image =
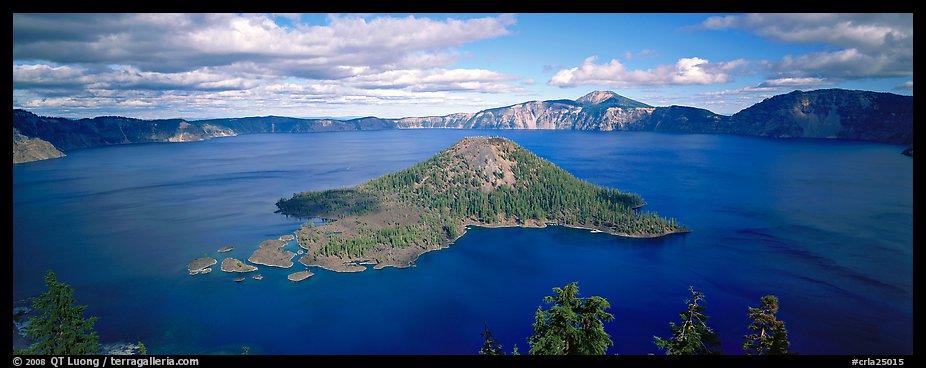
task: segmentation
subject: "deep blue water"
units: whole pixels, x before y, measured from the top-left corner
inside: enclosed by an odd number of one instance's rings
[[[635,132],[605,132],[413,130],[303,134],[249,135],[194,143],[129,145],[72,151],[66,158],[13,166],[13,299],[43,292],[42,275],[50,268],[75,288],[78,301],[100,320],[95,324],[103,342],[143,340],[152,353],[239,353],[243,344],[260,354],[471,354],[480,349],[483,320],[509,352],[515,343],[525,353],[534,313],[551,288],[578,280],[581,296],[600,295],[610,300],[615,320],[605,326],[615,343],[608,353],[631,354],[661,353],[652,343],[654,335],[664,336],[683,308],[689,284],[705,293],[710,325],[720,333],[726,353],[738,354],[746,328],[746,309],[767,294],[777,294],[794,350],[804,354],[912,354],[912,159],[900,154],[902,146],[821,140],[784,140],[722,135],[687,135]],[[219,271],[197,277],[186,275],[186,262],[205,253],[221,260],[220,245],[236,245],[230,256],[245,260],[262,240],[293,232],[300,222],[274,213],[274,201],[298,191],[351,186],[421,161],[467,135],[504,135],[587,181],[638,193],[650,204],[643,209],[674,217],[694,231],[690,234],[648,240],[630,239],[560,227],[541,229],[473,229],[450,248],[422,255],[416,267],[347,274],[314,269],[315,276],[301,283],[289,283],[284,275],[299,269],[260,268],[265,280],[233,283],[233,275]]]

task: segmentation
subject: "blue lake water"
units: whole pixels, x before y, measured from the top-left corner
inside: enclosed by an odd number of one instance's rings
[[[95,324],[103,342],[143,340],[152,353],[239,354],[243,344],[259,354],[476,354],[484,320],[509,352],[515,343],[525,353],[534,313],[551,288],[578,280],[582,296],[601,295],[610,301],[615,320],[605,326],[615,343],[608,354],[661,354],[652,342],[654,335],[665,336],[683,308],[689,285],[705,293],[710,325],[720,334],[725,352],[740,355],[748,306],[756,306],[763,295],[777,294],[794,350],[804,354],[911,354],[912,340],[912,159],[899,153],[904,146],[821,140],[778,140],[752,137],[624,132],[414,130],[330,133],[245,135],[194,143],[129,145],[72,151],[66,158],[13,166],[13,299],[43,292],[42,276],[49,268],[76,290],[76,299],[100,320]],[[543,229],[473,229],[448,249],[422,255],[416,267],[341,274],[313,268],[316,276],[297,284],[284,277],[303,266],[286,269],[259,267],[264,279],[233,283],[234,275],[217,270],[207,275],[188,276],[185,264],[200,256],[247,258],[260,241],[293,232],[301,222],[274,213],[274,202],[295,192],[349,186],[410,166],[470,135],[503,135],[587,181],[640,194],[649,204],[644,209],[677,218],[694,232],[646,241],[559,227]],[[237,247],[230,253],[215,252],[224,244]]]

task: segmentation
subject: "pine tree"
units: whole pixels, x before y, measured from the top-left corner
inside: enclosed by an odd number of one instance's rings
[[[788,340],[788,333],[784,322],[779,320],[775,316],[779,309],[777,296],[772,295],[767,295],[761,298],[762,305],[756,308],[748,307],[748,318],[753,321],[747,327],[752,330],[757,332],[743,336],[745,340],[743,347],[747,355],[777,355],[790,354],[790,344]]]
[[[656,346],[665,350],[665,355],[709,355],[722,354],[722,350],[716,349],[720,344],[718,336],[706,323],[709,317],[704,314],[706,307],[697,304],[704,299],[704,294],[689,287],[692,299],[686,300],[688,309],[679,315],[682,322],[681,324],[669,323],[672,336],[665,339],[658,337],[654,337]]]
[[[138,355],[148,355],[148,352],[146,347],[140,340],[137,345],[138,351]]]
[[[587,298],[579,298],[577,282],[573,282],[562,288],[552,288],[557,295],[544,297],[544,301],[554,305],[548,310],[543,310],[539,306],[535,314],[534,332],[528,340],[531,347],[529,353],[533,355],[603,355],[609,346],[614,346],[610,336],[604,331],[603,322],[609,322],[613,320],[613,315],[604,311],[610,307],[607,300],[599,296],[594,296]]]
[[[31,317],[25,334],[36,342],[26,349],[25,354],[50,355],[74,355],[95,354],[99,352],[100,345],[98,336],[94,330],[94,325],[98,317],[83,318],[82,315],[87,307],[74,304],[73,290],[67,284],[57,281],[54,271],[48,271],[45,280],[48,290],[33,300],[33,309],[40,311],[40,315]]]
[[[501,344],[497,343],[496,339],[494,339],[490,331],[487,326],[486,322],[484,322],[484,331],[480,335],[484,338],[484,342],[483,346],[479,351],[479,355],[504,355]]]

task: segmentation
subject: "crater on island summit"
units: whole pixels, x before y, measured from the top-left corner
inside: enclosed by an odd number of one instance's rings
[[[497,137],[468,137],[428,159],[400,172],[385,175],[354,187],[299,193],[277,202],[280,212],[289,216],[328,219],[322,224],[307,222],[296,231],[296,241],[306,252],[298,261],[306,266],[317,266],[334,271],[349,272],[364,271],[369,264],[375,268],[412,266],[420,254],[445,247],[464,234],[468,225],[492,227],[510,226],[541,227],[551,224],[590,229],[621,236],[636,237],[654,237],[689,231],[674,220],[661,217],[654,213],[637,211],[645,203],[638,195],[595,185],[577,178],[550,162],[539,157],[508,139]]]

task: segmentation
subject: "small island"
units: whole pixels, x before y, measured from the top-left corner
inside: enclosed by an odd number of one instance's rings
[[[239,260],[234,258],[225,258],[221,264],[221,270],[225,272],[236,272],[243,273],[256,271],[258,268],[254,266],[246,264]]]
[[[261,242],[257,250],[249,257],[248,261],[257,264],[285,268],[289,268],[293,266],[292,258],[295,257],[296,253],[282,249],[287,243],[281,240],[274,240],[272,239]]]
[[[314,275],[315,274],[310,271],[306,270],[307,271],[300,271],[289,274],[287,277],[290,281],[297,282],[302,281]]]
[[[235,248],[232,246],[225,246],[218,249],[218,252],[222,253],[229,252]]]
[[[204,274],[208,273],[212,271],[211,266],[216,264],[217,260],[213,258],[209,257],[203,257],[192,260],[188,265],[188,270],[190,275]]]
[[[277,202],[280,213],[305,219],[322,218],[326,220],[323,224],[308,222],[296,230],[296,242],[306,252],[298,261],[306,266],[316,266],[339,272],[360,272],[370,265],[375,269],[412,266],[421,254],[447,247],[464,234],[470,225],[489,227],[545,227],[549,224],[588,229],[625,237],[656,237],[689,231],[674,220],[639,210],[646,203],[638,195],[595,185],[577,178],[552,163],[537,156],[508,139],[496,137],[468,137],[428,159],[400,172],[389,174],[351,188],[298,193]]]
[[[284,241],[290,241],[294,240],[295,236],[291,234],[288,234],[280,236],[279,240]]]

